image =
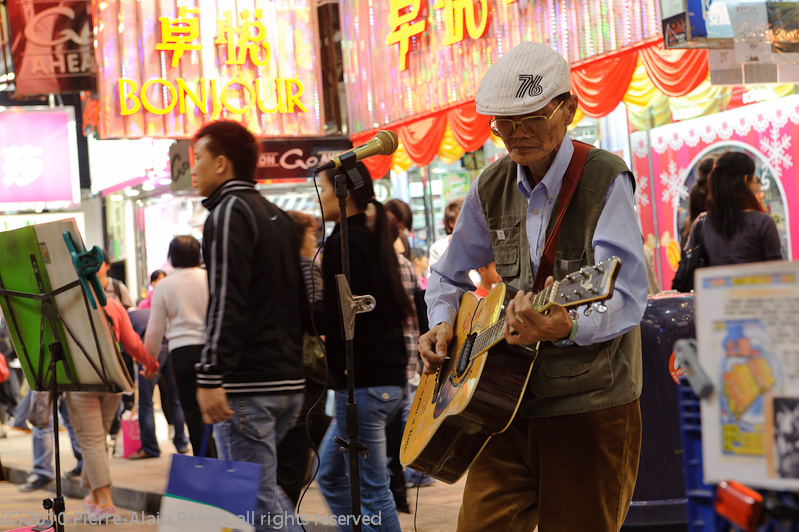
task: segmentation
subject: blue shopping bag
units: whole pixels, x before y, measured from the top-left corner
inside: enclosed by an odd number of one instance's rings
[[[206,425],[199,456],[173,455],[167,489],[161,500],[161,509],[159,517],[159,531],[164,532],[173,532],[190,530],[217,531],[229,530],[254,531],[255,513],[262,468],[260,464],[216,459],[205,457],[211,426]]]

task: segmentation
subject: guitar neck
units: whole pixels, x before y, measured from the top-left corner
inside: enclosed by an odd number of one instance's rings
[[[506,315],[503,313],[494,324],[480,332],[474,342],[473,352],[481,352],[489,348],[503,340],[503,328],[506,321]],[[539,312],[543,312],[553,305],[560,284],[557,280],[554,284],[535,294],[532,300],[532,306]],[[506,285],[506,296],[503,309],[507,307],[518,291]],[[455,345],[450,348],[450,356],[456,354],[460,346]]]
[[[584,266],[578,271],[569,274],[533,296],[531,306],[539,312],[544,312],[553,305],[557,304],[567,308],[572,308],[604,301],[612,297],[616,277],[622,262],[616,257],[611,257],[606,260],[591,266]],[[502,331],[506,320],[504,312],[495,323],[478,333],[474,340],[473,352],[481,352],[491,347],[503,339]],[[505,284],[505,292],[506,296],[504,308],[508,306],[511,299],[515,297],[518,291]],[[454,346],[449,350],[451,356],[454,350],[456,355],[460,346]],[[606,311],[607,307],[599,309],[600,313]]]

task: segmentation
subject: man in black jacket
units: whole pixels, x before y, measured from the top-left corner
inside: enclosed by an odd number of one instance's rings
[[[254,136],[236,121],[215,121],[204,126],[194,135],[194,183],[200,195],[207,197],[203,204],[210,212],[204,228],[203,253],[207,267],[210,299],[206,317],[206,345],[197,368],[197,398],[205,423],[216,423],[215,436],[221,457],[228,453],[232,460],[263,464],[255,522],[256,530],[275,530],[278,522],[293,522],[292,508],[281,506],[276,485],[276,445],[292,425],[302,404],[304,383],[302,365],[302,310],[305,294],[299,263],[299,251],[293,223],[285,213],[256,191],[254,179],[258,150]]]

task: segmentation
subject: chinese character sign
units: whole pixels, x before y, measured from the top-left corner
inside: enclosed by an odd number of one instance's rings
[[[464,40],[464,22],[470,39],[479,39],[483,37],[488,29],[489,15],[490,8],[487,0],[480,0],[476,2],[469,0],[439,0],[443,5],[446,34],[445,45],[451,45]]]
[[[157,0],[141,0],[131,7],[128,2],[96,4],[95,15],[100,22],[96,47],[104,59],[98,78],[101,112],[99,130],[101,137],[189,137],[207,121],[223,118],[241,121],[258,136],[323,136],[321,89],[321,74],[319,68],[315,5],[313,0],[245,0],[236,3],[237,12],[222,0],[190,0],[179,7]],[[107,25],[118,20],[124,21],[112,29]],[[139,55],[139,42],[143,43],[144,53]]]
[[[218,36],[215,43],[226,45],[226,52],[225,65],[244,65],[247,58],[255,66],[263,66],[267,64],[270,56],[269,42],[265,41],[266,29],[261,19],[263,10],[255,10],[254,21],[250,22],[250,12],[246,10],[241,13],[242,23],[237,25],[233,21],[231,11],[225,11],[224,20],[218,21]],[[252,35],[251,30],[256,32]]]
[[[178,16],[175,20],[168,17],[159,17],[161,33],[161,41],[156,45],[155,49],[161,51],[172,51],[172,56],[171,67],[177,67],[185,50],[201,50],[202,46],[196,41],[199,37],[199,10],[195,9],[190,10],[185,7],[179,7]],[[188,17],[189,13],[194,16]]]
[[[444,40],[444,45],[451,45],[464,40],[464,24],[470,39],[479,39],[485,35],[488,25],[490,14],[490,8],[487,0],[436,0],[432,7],[436,10],[440,9],[443,13],[443,24],[446,36]],[[400,70],[406,70],[411,39],[420,35],[428,29],[428,23],[422,10],[423,0],[390,0],[389,23],[392,30],[386,39],[386,44],[400,44]]]
[[[11,108],[0,113],[0,210],[15,210],[21,203],[43,205],[56,208],[65,207],[80,200],[74,113],[73,108],[52,109],[36,107],[24,108]]]
[[[423,0],[390,0],[390,7],[389,18],[392,31],[385,40],[387,45],[398,43],[400,47],[400,52],[401,70],[407,69],[407,58],[410,47],[410,42],[413,37],[422,34],[427,28],[427,20],[420,17]]]
[[[522,41],[545,42],[571,63],[616,50],[661,35],[660,0],[430,0],[395,0],[371,1],[346,0],[340,2],[345,91],[350,131],[355,132],[374,129],[412,117],[446,108],[473,99],[483,75],[496,60]]]

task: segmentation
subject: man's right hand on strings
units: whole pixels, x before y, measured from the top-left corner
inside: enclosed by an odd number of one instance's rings
[[[423,335],[419,339],[418,349],[424,364],[424,374],[434,374],[443,363],[447,354],[448,345],[453,335],[453,329],[448,323],[443,322],[438,324]]]

